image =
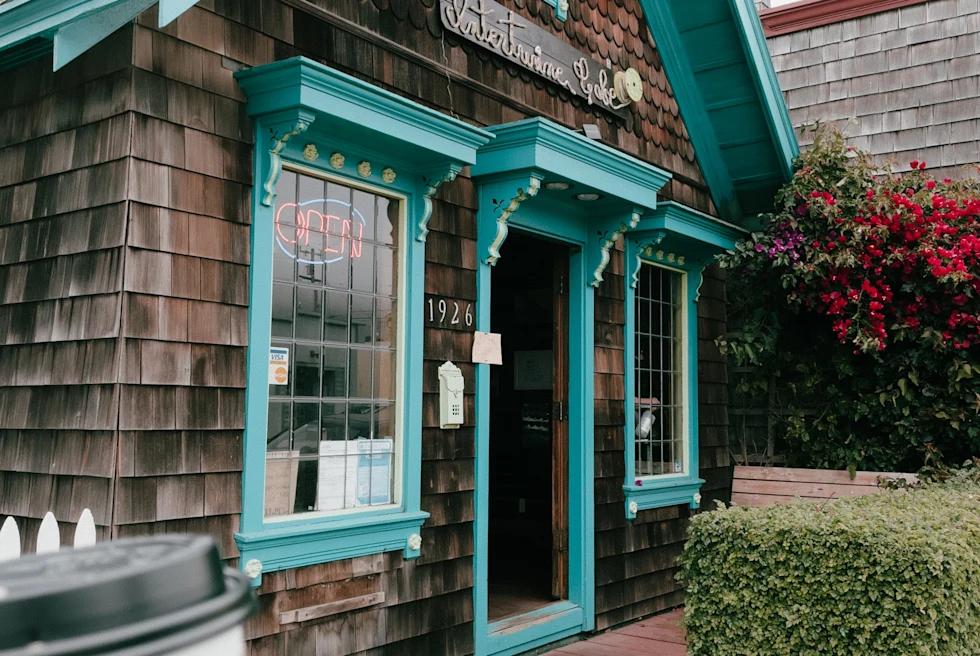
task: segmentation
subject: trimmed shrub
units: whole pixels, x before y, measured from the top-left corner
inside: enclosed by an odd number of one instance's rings
[[[697,656],[838,656],[929,655],[972,656],[980,653],[980,486],[963,481],[911,491],[887,490],[866,497],[828,502],[801,502],[766,508],[728,508],[695,516],[681,562],[688,587],[685,621],[688,631],[689,653]]]

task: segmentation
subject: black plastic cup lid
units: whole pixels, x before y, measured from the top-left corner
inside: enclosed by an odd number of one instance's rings
[[[0,563],[0,656],[87,656],[97,654],[148,656],[168,653],[198,643],[242,622],[256,606],[247,578],[237,571],[222,568],[217,547],[210,537],[172,534],[146,538],[109,541],[88,548],[70,549]]]

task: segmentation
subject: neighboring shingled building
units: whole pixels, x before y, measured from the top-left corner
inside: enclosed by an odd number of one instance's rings
[[[876,0],[860,2],[853,0],[809,0],[764,10],[760,13],[782,90],[795,125],[856,119],[857,125],[846,126],[852,145],[871,151],[883,160],[896,160],[898,170],[908,169],[910,160],[926,161],[936,177],[962,177],[976,172],[962,166],[980,163],[980,0]],[[799,136],[802,147],[812,142],[812,133]]]

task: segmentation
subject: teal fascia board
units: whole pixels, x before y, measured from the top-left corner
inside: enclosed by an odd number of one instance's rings
[[[793,178],[793,162],[799,155],[799,146],[788,110],[768,48],[767,42],[754,0],[730,0],[734,17],[740,26],[738,31],[750,65],[750,69],[758,88],[779,157],[778,162],[786,180]]]
[[[476,164],[472,169],[472,177],[489,177],[521,170],[536,170],[542,172],[544,181],[561,181],[576,184],[573,193],[592,191],[628,204],[643,208],[655,208],[657,192],[672,178],[670,173],[550,121],[540,118],[534,118],[487,128],[496,138],[481,149]]]
[[[773,68],[757,13],[751,0],[640,0],[696,154],[701,170],[720,216],[731,223],[742,223],[755,209],[743,208],[743,200],[753,200],[760,187],[767,194],[791,178],[793,162],[799,151],[786,106]],[[736,32],[738,37],[721,41],[711,55],[718,66],[737,67],[744,75],[726,75],[727,80],[752,80],[751,88],[730,89],[726,95],[739,101],[748,99],[748,111],[754,116],[764,116],[764,121],[738,121],[740,133],[731,142],[723,143],[719,135],[723,130],[731,137],[731,129],[719,111],[711,112],[705,97],[716,91],[717,80],[691,63],[704,45],[699,39],[685,39],[679,25],[687,32],[705,27]],[[745,144],[753,144],[750,158],[737,155]]]
[[[54,61],[54,70],[58,70],[155,4],[156,0],[16,0],[0,5],[0,51],[37,37],[53,39]],[[160,0],[160,23],[161,27],[173,20],[195,4],[197,0]]]
[[[251,116],[269,115],[303,108],[318,114],[312,130],[334,137],[340,133],[348,140],[372,144],[371,150],[393,155],[408,163],[436,168],[447,159],[467,166],[476,162],[476,150],[494,138],[492,134],[304,57],[297,57],[238,72],[235,76],[247,95],[247,113]]]
[[[478,230],[478,255],[481,261],[492,266],[499,260],[510,225],[527,221],[536,216],[542,220],[530,222],[536,232],[547,232],[544,227],[551,226],[549,237],[562,239],[573,232],[582,236],[587,253],[588,285],[597,287],[610,260],[610,252],[620,237],[634,227],[644,213],[656,208],[658,192],[671,177],[670,173],[546,119],[534,118],[487,128],[496,138],[479,150],[471,175],[479,185],[481,221],[495,219],[494,230]],[[597,200],[583,201],[577,197],[582,194],[594,194]],[[569,187],[564,189],[548,188],[555,183]]]
[[[660,203],[656,209],[643,215],[636,228],[632,231],[632,235],[642,235],[649,232],[664,231],[665,236],[688,243],[693,255],[699,255],[709,253],[716,254],[734,249],[737,241],[749,235],[748,231],[740,227],[690,208],[674,201],[666,201]]]

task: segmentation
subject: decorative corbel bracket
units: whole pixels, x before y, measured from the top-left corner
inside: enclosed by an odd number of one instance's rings
[[[666,231],[659,230],[649,234],[649,236],[637,244],[635,252],[635,264],[630,283],[630,287],[635,289],[639,281],[639,274],[644,259],[654,260],[656,249],[667,235]]]
[[[636,227],[640,221],[642,210],[634,208],[624,214],[622,213],[595,224],[598,233],[599,247],[589,254],[592,273],[592,279],[589,284],[597,289],[604,280],[603,274],[609,264],[611,257],[610,252],[618,241],[627,231]]]
[[[267,118],[262,120],[262,126],[269,136],[270,140],[269,152],[270,158],[268,175],[263,186],[265,193],[261,201],[264,206],[271,207],[277,194],[275,188],[282,171],[282,163],[280,154],[291,138],[306,131],[315,118],[315,114],[310,111],[299,110],[286,114],[282,114]]]
[[[543,175],[535,172],[516,177],[511,177],[482,184],[480,188],[480,214],[491,213],[495,218],[495,233],[487,239],[484,263],[493,267],[500,258],[500,249],[505,241],[509,232],[508,221],[511,215],[516,212],[522,203],[536,195],[540,189]],[[483,244],[481,238],[480,252],[484,253]]]
[[[715,261],[716,257],[705,258],[692,263],[692,272],[696,277],[696,288],[693,299],[695,303],[699,302],[701,293],[701,289],[704,281],[704,270],[708,267]]]
[[[442,169],[424,174],[422,179],[423,189],[423,206],[420,216],[416,238],[419,242],[425,242],[429,231],[427,226],[433,211],[432,199],[442,184],[454,181],[462,168],[462,164],[454,162]]]

